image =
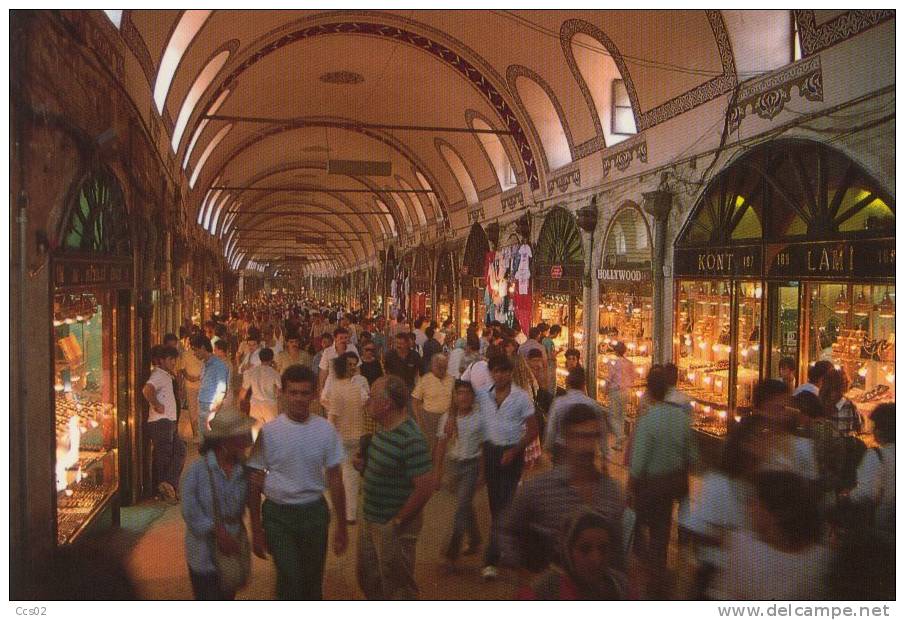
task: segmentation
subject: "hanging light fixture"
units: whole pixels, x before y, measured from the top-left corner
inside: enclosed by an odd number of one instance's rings
[[[835,302],[835,312],[838,314],[847,314],[849,310],[849,306],[848,301],[846,298],[844,288],[840,292]]]
[[[879,316],[882,318],[894,318],[895,312],[895,304],[891,299],[887,290],[884,295],[883,299],[878,306]]]
[[[859,295],[854,305],[853,314],[856,316],[867,316],[871,310],[872,306],[869,301],[865,296],[863,290],[859,294]]]

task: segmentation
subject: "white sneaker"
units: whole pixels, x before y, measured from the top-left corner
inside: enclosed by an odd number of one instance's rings
[[[484,567],[481,573],[482,578],[486,580],[495,580],[498,576],[498,570],[495,566],[489,565]]]

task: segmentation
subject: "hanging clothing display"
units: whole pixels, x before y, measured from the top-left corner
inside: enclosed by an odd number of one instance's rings
[[[532,254],[531,248],[526,244],[508,246],[487,253],[485,264],[485,287],[484,291],[485,311],[485,324],[496,320],[510,328],[517,319],[524,330],[530,325],[531,305],[530,258]]]

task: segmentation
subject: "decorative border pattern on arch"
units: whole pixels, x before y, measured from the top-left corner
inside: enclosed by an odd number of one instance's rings
[[[544,90],[555,109],[568,144],[570,157],[573,162],[577,159],[573,138],[564,110],[554,92],[538,73],[522,65],[514,64],[507,67],[506,78],[510,92],[527,119],[531,118],[524,103],[521,98],[516,87],[516,78],[523,77],[530,79]],[[543,153],[542,163],[546,172],[550,171],[545,149],[536,128],[532,123],[529,128],[536,143]],[[532,185],[532,189],[539,188]]]
[[[265,45],[235,67],[229,75],[222,80],[210,97],[213,101],[226,89],[230,87],[244,71],[268,55],[292,43],[322,35],[366,35],[389,39],[409,44],[434,56],[457,71],[477,89],[497,112],[517,145],[532,190],[540,186],[535,158],[520,122],[502,95],[477,67],[459,54],[445,46],[424,36],[396,26],[369,22],[354,21],[329,23],[312,26],[290,32]]]
[[[134,9],[127,9],[123,11],[121,23],[120,32],[128,48],[132,51],[142,70],[152,89],[155,76],[154,68],[154,64],[144,39],[131,19],[131,11]]]
[[[641,112],[637,91],[622,55],[609,38],[598,27],[582,20],[566,20],[561,28],[560,39],[567,61],[577,81],[592,114],[592,119],[598,132],[598,138],[602,141],[603,133],[592,97],[571,51],[571,39],[575,34],[582,33],[594,38],[602,44],[612,56],[625,83],[627,92],[635,115],[638,133],[697,107],[731,90],[737,83],[737,75],[728,30],[719,10],[705,10],[716,41],[723,70],[722,74],[646,112]]]
[[[817,25],[814,9],[792,11],[798,23],[803,57],[810,56],[830,47],[847,40],[873,27],[895,18],[895,9],[861,9],[849,10],[823,24]]]

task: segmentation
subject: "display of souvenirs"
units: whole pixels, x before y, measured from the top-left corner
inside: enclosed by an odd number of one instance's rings
[[[487,253],[485,261],[485,281],[484,296],[485,312],[484,321],[488,324],[496,320],[505,325],[511,327],[517,319],[524,330],[531,324],[531,308],[532,296],[530,274],[530,263],[533,252],[528,244],[517,244],[504,247]]]

